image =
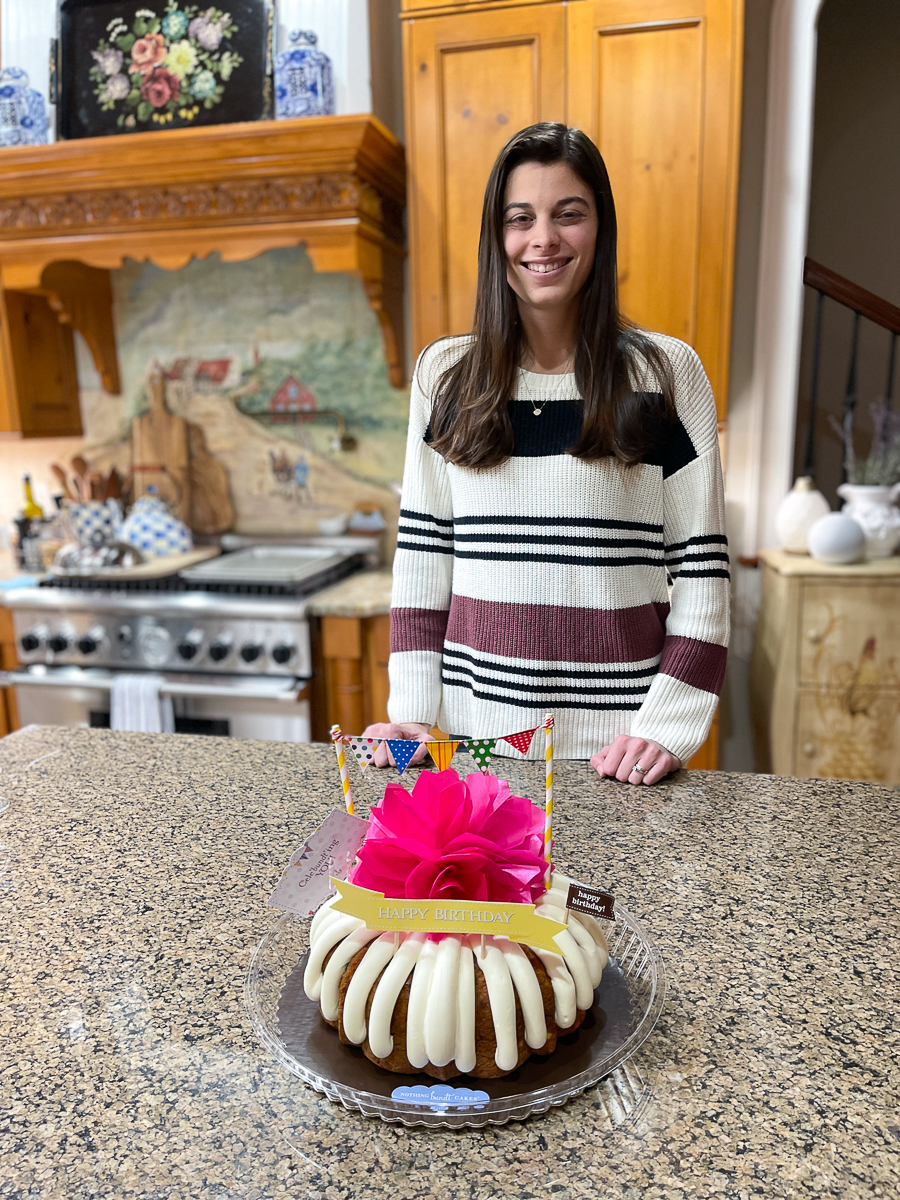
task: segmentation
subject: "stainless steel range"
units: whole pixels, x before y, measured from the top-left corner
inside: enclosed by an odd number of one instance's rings
[[[9,673],[2,682],[14,685],[21,723],[109,725],[111,683],[121,672],[155,672],[163,677],[161,691],[173,698],[176,731],[293,741],[310,741],[309,703],[303,694],[313,672],[307,606],[309,595],[371,561],[372,539],[342,539],[337,546],[257,546],[217,558],[174,576],[152,579],[59,577],[37,588],[9,592],[6,602],[12,611],[22,669]]]

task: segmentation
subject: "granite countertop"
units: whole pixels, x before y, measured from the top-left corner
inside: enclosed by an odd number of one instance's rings
[[[900,1067],[897,1036],[900,885],[900,794],[874,785],[693,772],[650,790],[597,779],[583,763],[559,763],[556,776],[557,859],[563,870],[610,888],[656,938],[666,965],[670,992],[659,1026],[633,1061],[649,1086],[633,1118],[616,1126],[594,1089],[541,1117],[483,1130],[419,1130],[384,1124],[347,1111],[312,1092],[266,1055],[244,1013],[242,990],[252,949],[278,915],[265,902],[290,852],[340,798],[331,747],[32,727],[0,741],[0,871],[2,1153],[0,1196],[188,1200],[299,1197],[466,1200],[727,1198],[896,1197],[900,1192]],[[540,794],[540,765],[528,764],[535,791]]]
[[[362,618],[387,614],[390,609],[392,581],[392,573],[389,567],[358,572],[310,597],[307,607],[308,612],[315,616],[336,616]]]

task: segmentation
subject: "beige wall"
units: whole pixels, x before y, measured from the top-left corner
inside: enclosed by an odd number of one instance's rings
[[[897,216],[900,193],[900,4],[894,0],[826,0],[820,13],[808,255],[880,296],[900,306],[900,223]],[[826,299],[824,312],[815,477],[834,506],[838,505],[834,489],[840,481],[842,450],[836,438],[827,431],[826,411],[840,414],[847,380],[852,315]],[[860,330],[858,425],[858,450],[865,451],[870,434],[869,403],[884,394],[890,334],[862,320]],[[816,294],[807,289],[795,460],[798,473],[805,455]],[[895,395],[895,408],[900,409],[900,397]]]

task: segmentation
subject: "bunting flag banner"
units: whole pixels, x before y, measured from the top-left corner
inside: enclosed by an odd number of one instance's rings
[[[523,754],[527,754],[529,748],[534,734],[539,726],[534,728],[503,736],[500,740],[505,741]]]
[[[477,766],[484,773],[488,773],[497,739],[493,739],[470,739],[466,741],[466,746]]]
[[[421,745],[417,740],[398,739],[386,739],[399,774],[402,775],[409,765],[412,758]]]
[[[460,743],[459,741],[438,741],[428,743],[429,752],[439,771],[445,770],[449,768],[451,761]]]
[[[376,739],[357,737],[345,737],[344,740],[358,764],[362,772],[374,762],[374,752],[381,739]]]

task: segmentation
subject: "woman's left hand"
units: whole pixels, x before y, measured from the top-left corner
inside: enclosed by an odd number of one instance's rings
[[[652,785],[682,766],[681,760],[654,741],[620,734],[612,743],[592,756],[591,764],[601,776],[614,777],[623,782]]]

